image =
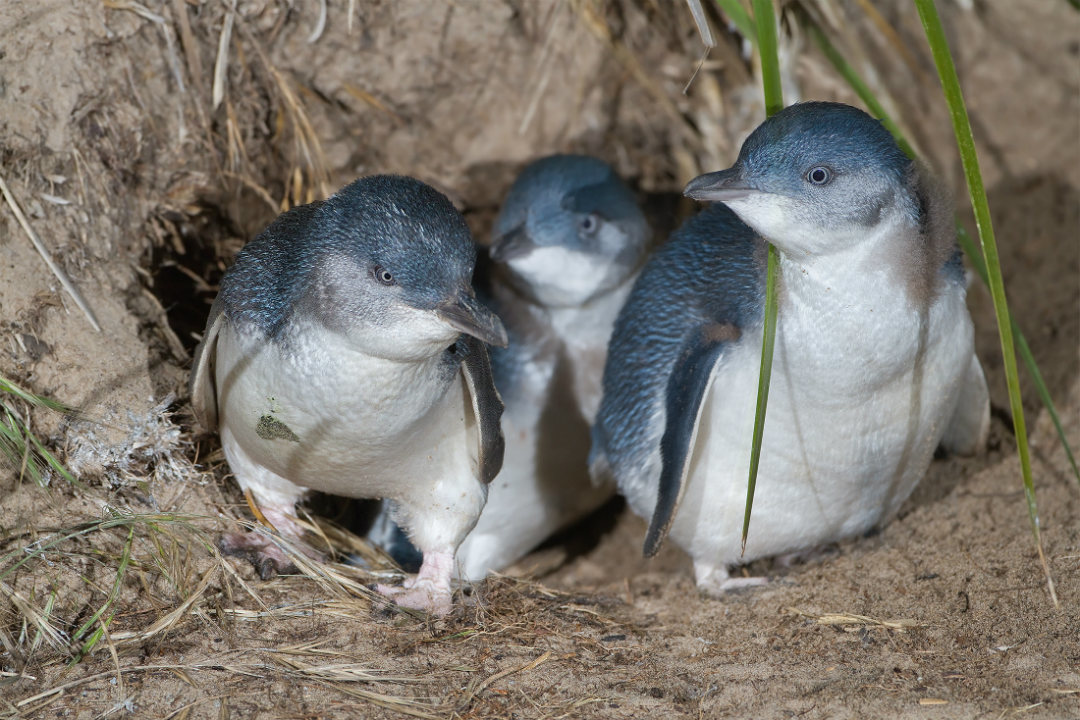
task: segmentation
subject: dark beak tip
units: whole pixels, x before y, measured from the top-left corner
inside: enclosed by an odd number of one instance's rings
[[[476,332],[467,333],[489,345],[501,348],[507,347],[509,345],[507,332],[501,322],[497,320],[490,327],[484,328]]]
[[[683,192],[684,196],[703,202],[716,201],[725,196],[730,195],[734,185],[726,176],[717,177],[717,173],[700,176],[689,182]]]
[[[442,320],[460,332],[476,338],[485,343],[505,348],[509,342],[506,330],[500,318],[477,302],[471,292],[466,298],[446,305],[439,309],[438,313]]]
[[[685,196],[701,202],[725,202],[740,199],[760,191],[738,178],[727,175],[727,171],[722,171],[701,176],[691,181],[684,190]]]
[[[699,200],[704,199],[700,196],[714,184],[707,174],[695,178],[687,184],[683,191],[683,195],[692,199]]]
[[[485,332],[477,338],[490,345],[503,348],[508,347],[508,334],[504,324],[501,319],[497,315],[491,314],[488,327],[484,328]]]
[[[528,254],[534,247],[523,225],[519,225],[493,239],[487,249],[489,257],[495,262],[503,263]]]

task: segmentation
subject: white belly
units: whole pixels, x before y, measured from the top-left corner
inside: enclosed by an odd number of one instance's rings
[[[953,288],[938,300],[921,323],[915,311],[887,313],[885,303],[873,309],[838,304],[829,312],[782,305],[754,505],[745,555],[740,548],[761,345],[760,330],[746,337],[721,359],[704,409],[683,498],[670,535],[697,560],[727,564],[799,550],[864,532],[896,512],[922,477],[952,415],[973,351],[973,331],[960,289]],[[647,518],[655,503],[655,482],[630,502]],[[657,451],[649,471],[658,473],[659,459]]]
[[[243,336],[225,324],[218,342],[217,385],[222,428],[250,462],[300,487],[350,497],[385,497],[405,502],[430,496],[432,485],[442,482],[476,481],[476,449],[474,421],[466,397],[460,371],[439,373],[436,358],[419,363],[400,363],[359,354],[329,333],[284,354],[279,346]]]

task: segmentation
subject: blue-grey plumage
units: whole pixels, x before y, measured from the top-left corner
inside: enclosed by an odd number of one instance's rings
[[[685,190],[692,198],[721,201],[687,222],[644,268],[616,324],[604,377],[604,396],[593,434],[593,473],[613,477],[635,511],[651,520],[645,551],[651,555],[668,534],[693,557],[699,587],[712,593],[745,583],[727,576],[731,564],[801,550],[867,530],[892,516],[924,473],[938,444],[966,454],[983,448],[990,418],[985,380],[973,348],[973,336],[947,201],[921,167],[906,158],[880,123],[858,109],[834,103],[804,103],[787,108],[762,124],[746,141],[733,168],[696,178]],[[744,555],[739,550],[762,332],[766,238],[780,254],[780,307],[771,386],[751,529]]]
[[[525,168],[513,184],[495,222],[489,252],[493,260],[504,265],[507,271],[502,279],[535,304],[550,308],[579,307],[625,284],[626,279],[640,266],[651,236],[648,225],[634,195],[609,164],[594,157],[578,155],[554,155],[537,160]]]
[[[589,156],[556,154],[530,163],[512,184],[494,225],[490,256],[494,260],[489,290],[491,306],[508,326],[509,346],[491,352],[495,383],[506,405],[502,426],[507,441],[503,470],[490,487],[488,502],[479,522],[458,550],[459,574],[475,581],[514,562],[552,534],[588,513],[614,494],[612,484],[592,484],[587,467],[589,429],[599,405],[602,370],[612,325],[648,249],[651,233],[633,193],[607,163]],[[399,537],[382,535],[388,547],[403,548]]]
[[[765,247],[761,239],[726,206],[715,204],[689,219],[648,262],[615,324],[603,380],[604,393],[598,421],[594,427],[591,465],[598,476],[629,477],[648,465],[658,446],[657,402],[663,399],[665,419],[668,401],[685,398],[682,388],[670,385],[691,376],[673,374],[680,364],[697,360],[692,350],[699,348],[709,354],[702,363],[710,370],[724,344],[739,341],[743,330],[760,326],[762,320]],[[688,434],[697,420],[696,404],[684,415],[670,419],[692,426],[679,428]],[[675,498],[661,493],[657,502],[675,503]]]
[[[357,179],[328,200],[287,211],[242,249],[223,279],[192,368],[191,393],[195,413],[207,430],[220,429],[225,455],[241,487],[250,492],[268,520],[281,532],[299,538],[294,506],[308,489],[361,498],[387,498],[397,521],[426,555],[419,573],[401,589],[382,588],[402,604],[443,613],[449,609],[451,571],[455,549],[475,523],[502,460],[501,410],[484,342],[506,344],[505,330],[497,317],[477,301],[471,283],[476,251],[464,220],[443,195],[417,180],[392,175]],[[287,567],[287,558],[261,534],[226,537],[222,547],[254,555],[263,571]]]

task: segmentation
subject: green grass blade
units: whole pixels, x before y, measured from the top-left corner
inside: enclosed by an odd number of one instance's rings
[[[746,499],[741,540],[742,551],[745,552],[760,460],[761,447],[770,386],[777,312],[778,255],[776,249],[769,243],[768,251],[762,349]],[[763,88],[767,115],[771,116],[783,108],[783,104],[777,47],[776,21],[772,0],[753,0],[754,20],[757,30],[757,42],[761,63]]]
[[[50,592],[44,608],[42,609],[41,616],[44,619],[45,623],[49,623],[59,593],[55,589]],[[30,644],[30,650],[32,654],[39,648],[41,643],[45,638],[45,633],[41,626],[35,627],[35,634]]]
[[[0,456],[19,467],[19,479],[28,474],[38,486],[44,486],[46,481],[45,469],[50,468],[70,483],[81,488],[85,488],[42,443],[30,430],[18,414],[12,411],[0,397],[0,408],[3,412],[3,417],[0,421]],[[35,407],[40,407],[64,414],[69,418],[84,418],[83,414],[78,410],[56,400],[30,392],[0,375],[0,395],[7,394]]]
[[[754,0],[753,4],[755,23],[757,30],[758,47],[761,60],[762,79],[766,110],[766,115],[770,116],[783,109],[782,89],[781,85],[776,26],[776,20],[772,0]]]
[[[745,38],[753,42],[757,36],[757,31],[755,23],[753,19],[743,6],[739,0],[716,0],[716,3],[726,17]]]
[[[1037,392],[1052,421],[1077,481],[1080,482],[1080,469],[1070,446],[1066,438],[1055,404],[1054,404],[1025,337],[1020,332],[1015,321],[1011,319],[1012,329],[1015,336],[1017,347],[1021,356],[1028,368]]]
[[[1055,607],[1059,606],[1053,581],[1042,545],[1034,487],[1032,477],[1026,427],[1020,391],[1011,320],[1007,304],[987,198],[983,184],[972,132],[962,93],[945,34],[933,0],[915,0],[949,108],[970,195],[988,274],[989,285],[997,319],[1010,402],[1028,509],[1033,534],[1047,581],[1050,594]]]
[[[38,395],[24,389],[18,385],[3,377],[0,377],[0,392],[7,393],[16,397],[32,405],[49,409],[65,414],[72,414],[76,413],[75,409],[68,406],[60,402],[44,396]]]
[[[86,489],[86,485],[80,481],[42,444],[38,438],[27,429],[25,432],[26,439],[33,447],[38,460],[44,462],[69,483],[81,489]]]
[[[24,441],[24,436],[20,429],[18,424],[8,408],[3,406],[4,416],[0,424],[0,454],[6,461],[10,465],[19,469],[18,476],[20,483],[24,477],[28,472],[36,483],[40,484],[34,473],[35,468],[32,463],[28,453],[29,449]]]
[[[0,422],[0,453],[10,465],[18,469],[18,476],[20,483],[27,475],[38,487],[44,487],[46,480],[43,467],[49,462],[36,451],[36,439],[23,422],[21,418],[8,407],[0,402],[0,408],[3,412],[3,418]]]
[[[131,558],[131,552],[134,539],[135,527],[133,523],[129,528],[128,534],[117,570],[113,587],[106,601],[77,631],[73,637],[73,642],[78,642],[90,628],[97,624],[102,615],[111,607],[119,595],[129,562]],[[78,662],[91,651],[103,635],[105,629],[111,620],[111,616],[99,624],[95,631],[86,640],[72,661],[72,665]]]
[[[747,539],[759,464],[765,417],[770,386],[777,312],[778,308],[777,293],[778,251],[770,244],[768,248],[766,293],[764,315],[764,334],[758,386],[746,502],[741,539],[742,552],[744,552]]]
[[[876,96],[854,68],[835,47],[819,26],[809,17],[804,15],[803,19],[819,48],[838,72],[848,83],[875,117],[879,118],[908,157],[916,158],[916,152]],[[1080,483],[1080,471],[1062,425],[1057,411],[1033,354],[1015,319],[1010,318],[1013,332],[1021,356],[1035,386],[1036,390],[1054,425],[1060,442],[1072,467],[1075,479]],[[989,286],[989,278],[984,259],[964,229],[958,225],[957,240],[985,285]]]

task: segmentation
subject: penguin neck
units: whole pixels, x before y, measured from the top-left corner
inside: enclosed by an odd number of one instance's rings
[[[932,289],[938,268],[929,268],[924,240],[917,222],[905,208],[897,207],[868,230],[856,244],[823,254],[795,253],[780,251],[781,301],[808,305],[836,305],[848,308],[862,307],[903,312],[925,312],[933,295]]]
[[[539,310],[557,335],[564,338],[577,337],[584,339],[591,339],[606,345],[616,318],[637,276],[636,271],[619,284],[595,294],[582,304],[565,306],[537,306]]]
[[[538,264],[542,261],[553,263],[553,267],[536,274],[531,278],[510,268],[501,268],[500,277],[501,283],[507,286],[518,299],[545,312],[559,310],[578,310],[602,302],[604,297],[618,290],[625,285],[627,277],[635,277],[641,264],[629,269],[619,267],[616,261],[602,261],[580,253],[571,254],[556,246],[535,251],[529,256],[529,260]],[[553,268],[565,268],[557,271]]]
[[[903,271],[897,267],[891,244],[904,239],[902,227],[877,226],[864,241],[852,248],[813,258],[793,257],[781,251],[775,364],[791,381],[825,390],[846,384],[868,392],[909,368],[928,341],[932,315],[913,302]]]
[[[601,381],[607,353],[607,347],[617,317],[636,279],[635,272],[615,286],[595,295],[583,304],[552,307],[535,302],[512,286],[500,284],[494,286],[499,312],[504,319],[513,338],[528,338],[523,341],[533,348],[543,347],[556,364],[565,364],[573,395],[585,420],[591,424],[599,407],[602,386]]]

